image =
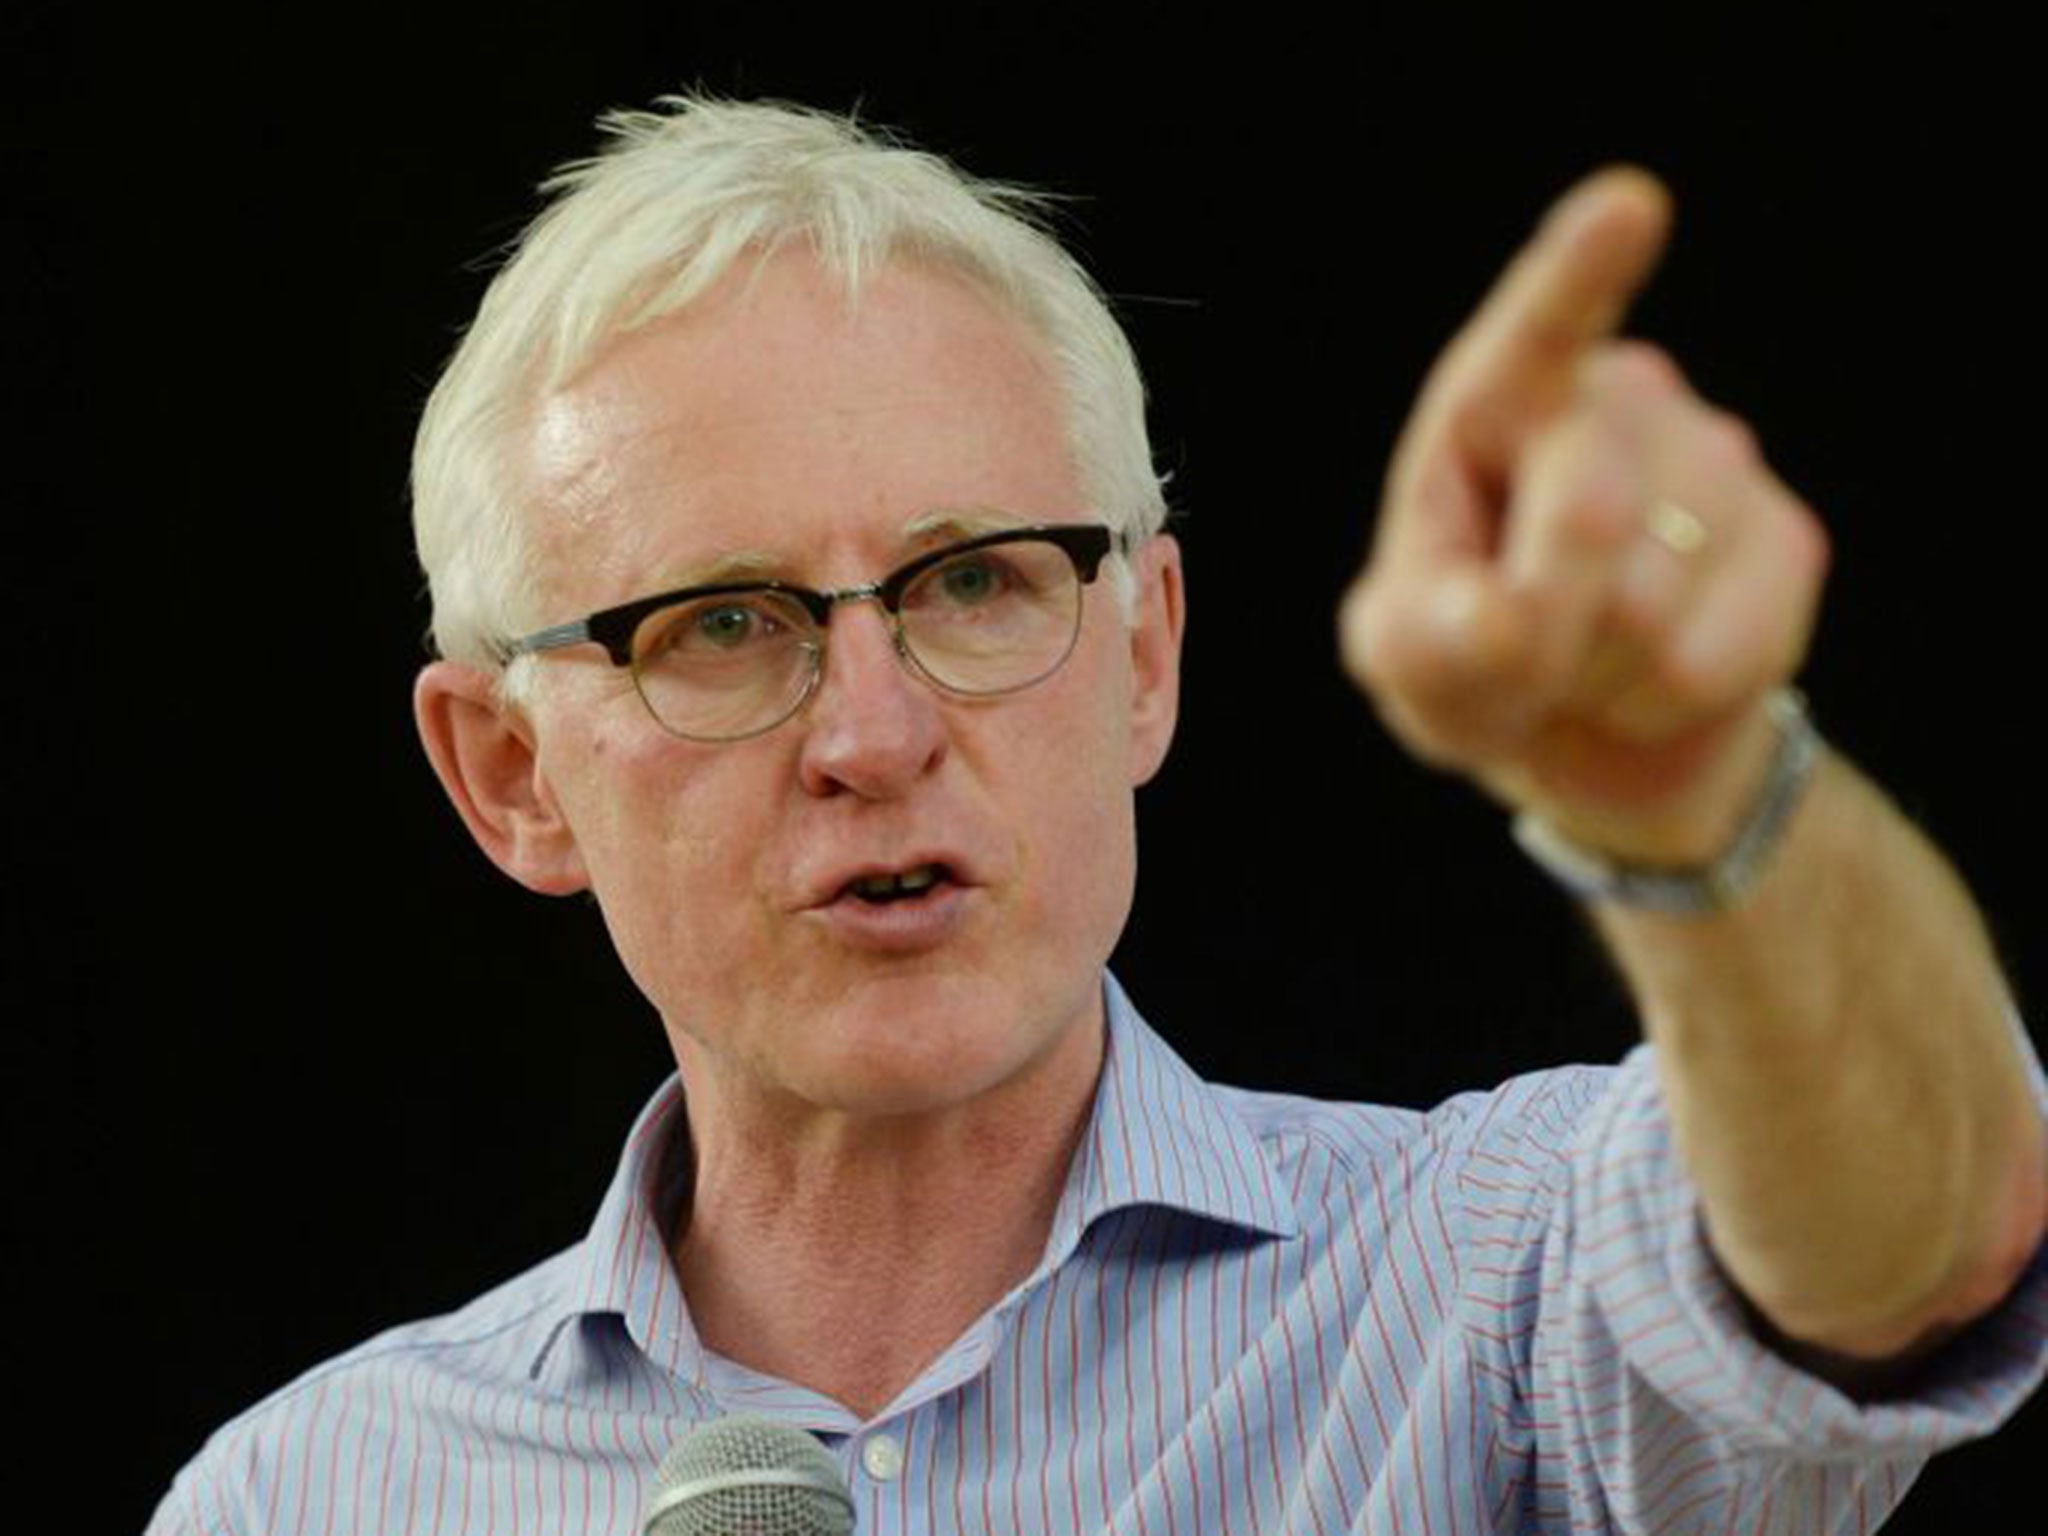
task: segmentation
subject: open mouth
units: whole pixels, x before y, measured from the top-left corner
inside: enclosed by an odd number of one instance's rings
[[[944,864],[925,864],[902,871],[865,876],[848,883],[840,892],[841,899],[850,897],[871,905],[885,905],[916,899],[954,881],[951,871]]]

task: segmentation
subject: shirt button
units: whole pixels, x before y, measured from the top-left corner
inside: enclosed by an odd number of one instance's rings
[[[878,1433],[869,1437],[864,1443],[861,1454],[862,1465],[870,1477],[879,1482],[892,1482],[901,1475],[903,1468],[903,1452],[900,1444],[892,1435]]]

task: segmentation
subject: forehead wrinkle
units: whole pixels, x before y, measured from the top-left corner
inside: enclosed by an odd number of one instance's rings
[[[541,491],[549,543],[559,571],[593,603],[625,601],[638,594],[675,587],[769,578],[777,565],[772,553],[745,550],[678,562],[665,559],[652,542],[677,514],[694,522],[715,505],[692,461],[694,445],[717,435],[716,424],[645,407],[646,398],[661,396],[627,366],[625,380],[598,374],[557,392],[545,402],[531,442],[536,483]]]
[[[585,391],[561,391],[546,403],[532,438],[534,472],[552,523],[569,539],[593,530],[608,515],[627,528],[664,509],[715,509],[715,501],[693,463],[706,457],[717,460],[719,443],[734,438],[753,447],[752,458],[777,442],[827,437],[856,447],[865,440],[873,420],[904,409],[901,397],[839,403],[800,413],[772,405],[737,413],[729,401],[717,410],[680,416],[641,408],[616,409],[623,392],[605,389],[606,399],[589,399]],[[675,566],[689,585],[778,574],[784,560],[768,550],[741,550]],[[921,538],[929,529],[976,532],[1002,525],[1002,518],[943,513],[920,516],[905,538]],[[936,404],[944,392],[924,392]]]
[[[773,406],[742,413],[728,400],[710,409],[680,410],[650,361],[629,344],[599,369],[548,395],[539,408],[528,450],[536,481],[566,508],[590,517],[612,502],[630,508],[636,499],[669,500],[694,480],[692,465],[729,433],[743,434],[776,417]]]
[[[593,404],[572,394],[558,393],[543,402],[535,417],[526,449],[532,484],[552,526],[565,522],[577,527],[587,527],[599,508],[615,496],[618,477],[616,460],[598,448],[605,434]]]

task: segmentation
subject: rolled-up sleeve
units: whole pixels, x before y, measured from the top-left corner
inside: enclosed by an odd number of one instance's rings
[[[1995,1431],[2048,1374],[2048,1246],[1999,1307],[1948,1341],[1881,1397],[1854,1398],[1772,1350],[1706,1244],[1697,1192],[1677,1155],[1649,1047],[1638,1047],[1618,1070],[1554,1073],[1511,1120],[1492,1120],[1467,1167],[1511,1164],[1526,1193],[1517,1203],[1478,1197],[1465,1203],[1476,1251],[1496,1256],[1467,1273],[1477,1288],[1475,1342],[1499,1448],[1520,1462],[1520,1527],[1547,1532],[1871,1532],[1905,1495],[1928,1455]],[[2030,1050],[2038,1102],[2048,1103]]]
[[[1796,1366],[1764,1342],[1704,1239],[1695,1189],[1678,1159],[1647,1045],[1631,1055],[1560,1147],[1556,1196],[1526,1236],[1541,1245],[1540,1280],[1526,1362],[1532,1448],[1541,1482],[1574,1523],[1625,1531],[1861,1532],[1871,1530],[1897,1504],[1928,1455],[1994,1430],[2048,1372],[2048,1248],[2038,1253],[2021,1282],[1999,1307],[1938,1350],[1883,1397],[1861,1401]]]

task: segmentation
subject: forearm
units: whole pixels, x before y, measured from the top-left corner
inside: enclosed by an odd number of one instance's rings
[[[1727,853],[1776,764],[1772,702],[1801,670],[1830,550],[1817,516],[1769,469],[1750,430],[1694,393],[1671,357],[1616,332],[1669,231],[1669,197],[1651,177],[1619,167],[1589,178],[1558,204],[1434,367],[1393,456],[1371,555],[1339,614],[1345,661],[1397,736],[1427,762],[1465,773],[1533,825],[1613,866],[1692,870]],[[1699,1187],[1714,1249],[1742,1291],[1785,1336],[1831,1353],[1888,1358],[1994,1304],[2040,1242],[2048,1201],[2043,1132],[1988,941],[1970,900],[1938,854],[1848,765],[1826,758],[1796,806],[1760,881],[1732,911],[1680,918],[1602,904],[1597,916],[1646,1017],[1681,1150]]]
[[[1700,1190],[1712,1247],[1738,1287],[1789,1338],[1848,1357],[1888,1357],[1995,1304],[2039,1242],[2048,1213],[2048,1143],[2008,1018],[2005,989],[1976,909],[1947,863],[1865,778],[1833,754],[1824,758],[1762,882],[1735,912],[1685,919],[1603,906],[1595,919],[1638,999],[1681,1151]]]

